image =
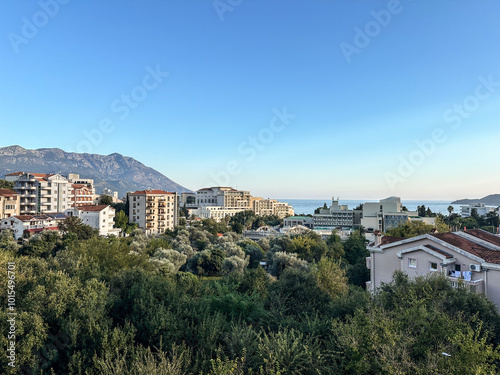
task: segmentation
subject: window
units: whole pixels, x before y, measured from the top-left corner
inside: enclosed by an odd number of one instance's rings
[[[417,260],[414,258],[409,258],[408,261],[408,266],[412,268],[416,268],[417,266]]]
[[[430,271],[437,271],[438,269],[438,264],[435,262],[429,262],[430,267]]]
[[[455,264],[455,271],[456,271],[460,272],[461,270],[461,265],[459,264]]]

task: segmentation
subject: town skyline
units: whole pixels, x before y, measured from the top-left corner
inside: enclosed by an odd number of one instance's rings
[[[6,129],[20,130],[3,133],[0,146],[18,145],[31,149],[54,147],[69,151],[107,155],[116,152],[136,159],[190,189],[224,185],[250,190],[258,195],[289,199],[323,199],[334,194],[344,199],[379,199],[395,195],[407,200],[450,200],[482,197],[500,191],[500,180],[494,176],[498,164],[488,151],[495,150],[500,135],[498,109],[500,102],[500,53],[492,47],[500,42],[500,27],[496,19],[500,5],[492,0],[479,3],[446,1],[431,5],[420,2],[396,1],[281,2],[192,2],[110,3],[105,6],[93,0],[84,4],[55,0],[32,3],[7,3],[0,5],[1,87],[0,123]]]

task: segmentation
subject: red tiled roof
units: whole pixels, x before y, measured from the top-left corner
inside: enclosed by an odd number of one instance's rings
[[[4,176],[20,176],[24,174],[23,172],[15,172],[13,173],[7,174]]]
[[[45,230],[57,230],[60,228],[56,227],[45,227],[43,228],[28,229],[25,231],[28,231],[30,233],[34,233],[41,232]]]
[[[85,206],[81,206],[79,209],[79,210],[84,211],[89,211],[98,212],[103,210],[108,207],[110,206],[106,205],[87,205]]]
[[[153,195],[157,195],[162,194],[160,195],[167,194],[176,194],[174,193],[161,190],[145,190],[141,191],[137,191],[130,194],[137,195],[149,195],[149,194]]]
[[[434,246],[430,245],[426,244],[428,245],[424,245],[424,247],[426,247],[434,251],[443,255],[447,258],[453,258],[453,256],[451,254],[441,250]]]
[[[0,189],[0,196],[9,197],[13,197],[18,196],[18,193],[15,192],[9,189]]]
[[[464,233],[471,235],[480,239],[491,243],[495,245],[500,246],[500,236],[495,235],[479,229],[471,229],[473,230],[468,230]]]
[[[481,245],[475,243],[469,240],[452,233],[438,233],[433,235],[435,237],[449,244],[459,248],[471,254],[483,259],[488,262],[500,264],[500,251],[494,250],[489,249]]]
[[[33,219],[34,216],[30,215],[19,215],[17,216],[13,216],[13,218],[16,218],[20,220],[21,221],[28,221],[32,219]]]
[[[402,237],[388,236],[384,236],[381,238],[381,242],[380,246],[386,245],[392,243],[404,240],[406,238]]]

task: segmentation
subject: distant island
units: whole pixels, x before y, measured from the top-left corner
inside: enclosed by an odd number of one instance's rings
[[[463,205],[471,204],[475,204],[482,203],[486,205],[493,206],[500,206],[500,194],[492,194],[479,199],[462,199],[451,202],[451,204],[465,204]]]

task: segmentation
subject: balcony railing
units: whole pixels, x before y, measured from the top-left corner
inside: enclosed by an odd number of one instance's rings
[[[484,281],[483,279],[473,280],[466,280],[462,277],[458,278],[459,277],[446,276],[446,279],[451,282],[452,286],[455,287],[462,285],[469,288],[472,291],[478,293],[484,292]]]

